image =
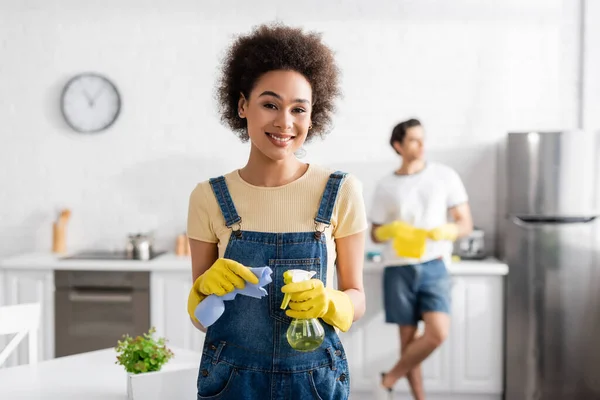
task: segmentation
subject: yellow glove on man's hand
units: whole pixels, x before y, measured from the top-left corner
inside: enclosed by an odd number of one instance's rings
[[[455,241],[458,236],[458,226],[455,224],[448,223],[450,224],[445,224],[437,227],[431,230],[427,233],[428,238],[435,241],[444,240]]]
[[[401,237],[405,237],[410,236],[415,228],[407,223],[400,221],[395,221],[388,224],[383,225],[377,228],[375,232],[375,237],[380,241],[385,241],[396,238]]]
[[[197,322],[194,312],[198,304],[207,296],[213,294],[221,296],[231,292],[236,288],[243,289],[246,281],[255,284],[259,282],[258,277],[247,267],[233,260],[221,258],[218,258],[210,268],[197,278],[190,291],[188,298],[188,313],[193,320]]]
[[[417,228],[401,221],[394,221],[394,222],[384,225],[376,229],[375,234],[376,238],[381,241],[393,239],[392,246],[399,257],[415,258],[421,258],[424,254],[426,245],[427,231],[423,229]]]
[[[315,279],[311,279],[306,281],[291,283],[284,285],[281,289],[283,293],[290,295],[289,310],[286,311],[286,315],[292,318],[299,319],[303,319],[320,318],[327,323],[340,329],[341,331],[346,332],[352,324],[354,316],[354,306],[348,294],[341,291],[324,287],[322,281]]]

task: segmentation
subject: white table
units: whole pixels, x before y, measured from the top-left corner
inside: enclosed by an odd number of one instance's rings
[[[122,366],[115,364],[117,354],[113,348],[103,350],[95,351],[41,362],[35,365],[26,365],[0,369],[0,399],[13,400],[35,399],[52,400],[127,400],[127,374]],[[169,367],[175,369],[185,366],[198,365],[202,354],[169,346],[175,355],[162,369]],[[195,380],[191,384],[195,387]]]

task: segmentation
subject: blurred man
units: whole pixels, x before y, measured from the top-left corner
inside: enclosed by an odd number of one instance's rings
[[[424,130],[419,120],[411,119],[397,125],[392,132],[390,144],[401,158],[401,165],[399,169],[381,179],[376,188],[370,215],[372,226],[371,235],[375,242],[386,243],[384,254],[385,265],[383,287],[386,322],[399,325],[401,357],[392,369],[378,376],[375,390],[377,399],[391,399],[393,387],[398,380],[407,376],[415,400],[425,399],[420,364],[441,345],[447,336],[450,324],[450,278],[445,265],[450,262],[454,240],[472,232],[472,220],[466,191],[460,178],[454,170],[444,165],[425,161],[424,153]],[[417,325],[421,319],[425,326],[423,335],[416,337]],[[452,217],[449,223],[448,214]]]

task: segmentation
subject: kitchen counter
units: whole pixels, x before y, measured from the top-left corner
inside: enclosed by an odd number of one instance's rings
[[[52,400],[79,400],[83,399],[122,400],[127,400],[127,374],[123,367],[115,364],[116,354],[114,349],[107,349],[58,358],[29,365],[0,369],[0,398],[15,400],[45,399]],[[200,361],[201,353],[169,346],[176,356],[163,367],[164,372],[179,370],[183,372],[175,374],[167,374],[153,373],[153,379],[161,379],[165,391],[173,392],[172,383],[177,383],[180,387],[183,382],[190,382],[186,387],[186,399],[196,398],[196,389],[197,367]]]
[[[191,257],[181,257],[171,253],[166,253],[152,260],[147,261],[127,260],[62,260],[60,256],[50,253],[25,254],[5,259],[0,261],[0,269],[25,270],[92,270],[147,271],[191,271]],[[455,262],[448,266],[450,273],[454,275],[508,275],[508,266],[495,258],[488,258],[483,260],[463,260]],[[365,261],[364,274],[381,273],[384,267],[383,263],[379,262]]]
[[[459,260],[461,261],[451,263],[448,267],[450,274],[455,275],[508,275],[508,265],[492,257],[481,260]],[[364,270],[364,274],[377,273],[381,273],[386,265],[382,262],[365,261]]]
[[[165,253],[149,261],[131,260],[68,260],[60,259],[65,256],[56,255],[52,253],[29,253],[0,260],[0,269],[27,270],[97,270],[142,271],[165,271],[169,270],[180,271],[191,271],[191,261],[190,257],[183,257],[177,256],[173,253]]]
[[[467,260],[454,263],[448,267],[452,277],[452,322],[449,337],[441,348],[422,364],[425,384],[433,398],[484,400],[501,400],[503,379],[503,332],[505,275],[509,272],[507,265],[493,258],[479,261]],[[43,319],[40,328],[41,347],[39,351],[45,361],[54,357],[54,269],[150,271],[151,311],[151,324],[156,327],[158,335],[166,337],[173,346],[197,351],[202,348],[204,337],[190,323],[185,307],[191,276],[191,258],[165,254],[151,261],[63,261],[53,254],[27,254],[0,261],[0,287],[6,290],[0,298],[10,304],[17,304],[25,300],[41,302]],[[396,325],[385,323],[381,287],[384,264],[366,261],[364,271],[365,294],[368,300],[365,316],[355,323],[350,331],[341,335],[350,363],[353,398],[360,399],[369,398],[374,371],[392,367],[400,353]],[[38,395],[46,383],[50,372],[39,373],[31,370],[10,375],[0,369],[0,398],[28,399],[32,398],[65,399],[84,398],[125,399],[122,383],[124,379],[122,370],[103,364],[108,375],[104,375],[90,386],[86,368],[82,367],[72,377],[68,373],[56,381],[67,386],[76,381],[74,397],[62,396],[61,390],[50,381],[46,397]],[[404,379],[396,386],[400,398],[409,398],[409,389]],[[80,396],[91,388],[98,388],[98,396]],[[17,351],[15,365],[25,360],[26,353]],[[7,390],[21,390],[3,397],[5,383]],[[24,381],[33,383],[30,389],[23,385]],[[22,372],[14,367],[6,370]],[[95,363],[95,357],[90,357],[91,364]]]

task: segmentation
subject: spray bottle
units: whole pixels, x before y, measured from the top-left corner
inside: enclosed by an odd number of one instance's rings
[[[292,348],[298,351],[308,352],[317,349],[323,342],[325,335],[324,329],[321,323],[315,318],[311,319],[292,319],[286,334],[288,342]],[[292,269],[287,271],[283,275],[285,284],[306,281],[312,278],[317,273],[314,271],[309,271],[297,269]],[[290,294],[285,294],[281,305],[281,309],[287,308],[290,298]]]

